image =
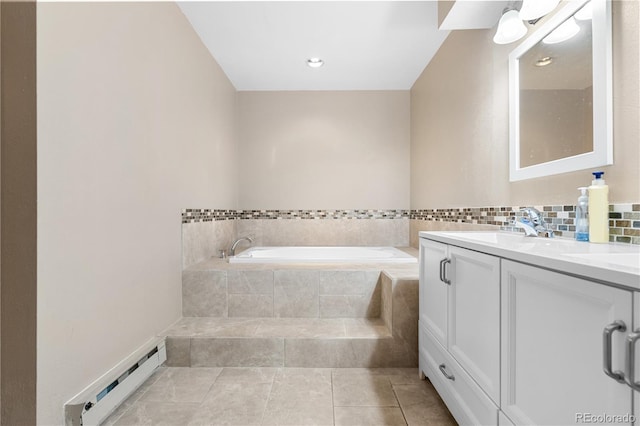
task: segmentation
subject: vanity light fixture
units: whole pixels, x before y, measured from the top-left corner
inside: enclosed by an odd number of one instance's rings
[[[559,0],[523,0],[522,6],[520,10],[520,19],[527,21],[530,21],[538,19],[544,16],[556,8],[559,3]]]
[[[312,68],[319,68],[323,66],[324,65],[324,61],[322,59],[313,57],[315,58],[311,58],[307,59],[307,65]]]
[[[511,43],[520,39],[527,33],[527,29],[521,19],[517,10],[508,8],[503,11],[503,14],[499,21],[497,30],[492,41],[497,44],[506,44]]]
[[[553,58],[548,56],[546,57],[544,57],[537,60],[534,64],[537,67],[543,67],[549,65],[553,62]]]
[[[582,21],[587,20],[592,20],[593,12],[592,8],[592,4],[593,3],[589,2],[587,4],[583,6],[580,10],[575,13],[574,17],[577,19]]]
[[[580,26],[575,21],[574,17],[569,17],[565,22],[560,25],[541,41],[546,44],[554,44],[563,42],[570,39],[577,34],[580,30]]]
[[[520,11],[516,10],[515,1],[511,1],[508,6],[504,9],[501,17],[499,21],[497,30],[493,40],[497,44],[507,44],[518,40],[524,36],[528,30],[522,21],[526,21],[533,25],[541,18],[556,8],[561,0],[524,0]]]

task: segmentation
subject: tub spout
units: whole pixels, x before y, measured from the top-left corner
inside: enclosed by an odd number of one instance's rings
[[[241,237],[234,241],[229,251],[229,255],[231,256],[235,256],[235,250],[239,243],[243,241],[247,241],[250,245],[253,241],[250,237]]]

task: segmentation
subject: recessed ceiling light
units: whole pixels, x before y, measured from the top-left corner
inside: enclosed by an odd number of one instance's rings
[[[548,56],[539,59],[535,62],[535,66],[539,67],[543,67],[548,65],[552,63],[553,62],[553,58]]]
[[[324,65],[324,61],[322,59],[318,58],[309,58],[307,61],[307,65],[312,68],[318,68],[323,66]]]

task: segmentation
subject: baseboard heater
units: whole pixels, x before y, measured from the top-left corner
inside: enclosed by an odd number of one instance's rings
[[[150,341],[125,359],[65,404],[64,409],[66,426],[89,426],[98,425],[105,419],[158,368],[166,359],[165,338],[158,338]]]

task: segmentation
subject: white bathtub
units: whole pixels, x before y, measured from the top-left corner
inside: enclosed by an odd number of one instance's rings
[[[393,247],[332,247],[311,246],[307,247],[252,247],[237,255],[229,258],[229,263],[416,263],[417,259],[409,254]]]

